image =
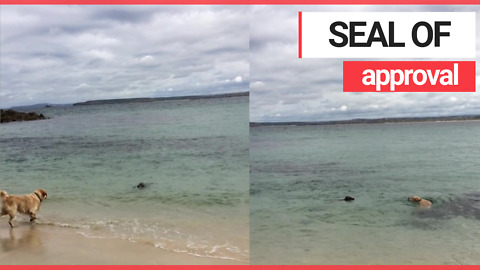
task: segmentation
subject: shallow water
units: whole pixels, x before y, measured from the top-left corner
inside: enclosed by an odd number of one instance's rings
[[[1,166],[0,187],[12,194],[29,193],[40,187],[46,189],[49,195],[38,215],[38,223],[70,228],[87,237],[102,238],[116,238],[153,245],[161,249],[208,257],[248,261],[249,254],[248,183],[248,97],[218,99],[165,101],[111,105],[74,106],[67,108],[45,108],[41,112],[51,119],[39,121],[2,124],[0,134]],[[145,189],[134,188],[140,182],[148,183]],[[19,216],[18,221],[25,221],[26,217]],[[4,216],[0,222],[8,222]]]
[[[479,174],[480,142],[477,137],[480,132],[480,122],[428,123],[310,126],[252,127],[250,133],[251,184],[250,189],[251,263],[256,264],[480,264],[480,187]],[[411,195],[418,195],[433,200],[432,209],[422,210],[406,200]],[[347,195],[355,197],[355,201],[349,202],[341,200]]]

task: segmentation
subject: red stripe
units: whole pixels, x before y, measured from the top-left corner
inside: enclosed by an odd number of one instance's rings
[[[105,4],[110,5],[124,4],[129,5],[149,5],[153,4],[160,5],[318,5],[325,5],[329,4],[344,5],[445,5],[449,4],[460,5],[476,5],[480,4],[480,0],[403,0],[297,0],[299,1],[293,0],[2,0],[1,5],[23,5],[29,4],[33,5],[54,4],[60,4],[101,5]]]
[[[66,266],[62,265],[2,265],[2,269],[13,269],[52,270],[63,270],[67,268],[70,270],[76,270],[115,269],[129,270],[133,269],[160,270],[211,270],[219,270],[223,269],[236,270],[318,270],[404,270],[410,270],[416,268],[420,268],[423,270],[477,270],[479,265],[423,265],[419,266],[413,265],[339,265],[157,265],[75,265],[70,265]]]
[[[298,57],[301,58],[302,58],[302,13],[301,10],[298,14],[298,18],[299,20],[298,24],[299,26],[298,31],[299,35],[298,48]]]

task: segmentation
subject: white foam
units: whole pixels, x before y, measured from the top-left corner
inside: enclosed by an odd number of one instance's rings
[[[141,223],[139,219],[125,221],[113,219],[101,218],[97,219],[66,222],[65,221],[55,222],[41,222],[38,224],[58,227],[76,229],[75,233],[91,239],[121,239],[134,243],[150,245],[166,251],[186,254],[199,257],[234,260],[235,261],[248,262],[248,251],[241,251],[241,249],[228,243],[220,244],[215,244],[213,239],[203,237],[185,233],[176,228],[165,228],[156,223],[151,224],[147,223]]]

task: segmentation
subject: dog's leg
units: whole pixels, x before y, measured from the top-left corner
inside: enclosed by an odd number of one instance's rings
[[[36,219],[36,213],[32,212],[30,212],[30,218],[31,216],[30,222],[34,222]]]
[[[8,216],[10,216],[9,223],[9,224],[11,227],[12,229],[14,227],[13,222],[13,220],[15,216],[11,215]]]

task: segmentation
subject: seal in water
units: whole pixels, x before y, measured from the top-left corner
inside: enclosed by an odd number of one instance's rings
[[[145,188],[146,186],[147,185],[143,182],[140,182],[139,184],[135,186],[136,188],[141,189]]]
[[[351,201],[355,200],[355,198],[350,196],[346,196],[344,199],[344,201]]]

